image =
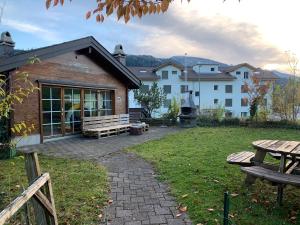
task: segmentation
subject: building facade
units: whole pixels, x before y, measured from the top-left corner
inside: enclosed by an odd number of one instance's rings
[[[34,124],[36,129],[27,138],[23,138],[18,145],[24,145],[37,144],[55,138],[60,138],[75,134],[80,133],[82,128],[82,117],[110,115],[128,113],[128,89],[140,88],[140,80],[119,60],[124,57],[118,52],[111,54],[92,37],[88,37],[55,45],[28,51],[16,51],[14,48],[14,43],[9,33],[6,32],[1,35],[0,46],[0,74],[4,74],[8,79],[10,83],[9,87],[12,91],[16,84],[17,72],[27,72],[31,81],[39,90],[30,95],[22,104],[15,105],[14,110],[11,115],[10,124],[23,121],[27,124]],[[38,58],[41,62],[34,64],[27,64],[27,60],[34,56]]]
[[[171,102],[175,98],[179,105],[183,96],[186,91],[193,91],[194,102],[200,112],[205,113],[206,111],[220,107],[225,109],[226,116],[239,117],[249,117],[249,94],[245,92],[244,87],[245,83],[252,85],[252,76],[256,77],[260,80],[260,84],[263,85],[267,83],[271,83],[270,89],[264,100],[266,107],[270,109],[272,104],[271,100],[272,84],[277,78],[272,72],[259,69],[245,63],[233,66],[221,67],[214,63],[200,62],[193,66],[185,69],[183,65],[178,64],[171,62],[167,62],[155,68],[151,67],[132,67],[128,68],[143,81],[142,90],[147,91],[154,81],[157,82],[159,87],[163,88],[167,96],[167,100],[164,102],[163,106],[154,113],[153,117],[159,117],[166,113]],[[141,108],[140,104],[134,99],[133,91],[129,91],[129,108]]]

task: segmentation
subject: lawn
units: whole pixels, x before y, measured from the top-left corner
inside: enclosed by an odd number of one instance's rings
[[[43,156],[39,156],[42,171],[51,173],[50,174],[52,182],[56,208],[58,215],[59,224],[68,224],[77,225],[99,224],[100,219],[99,218],[103,204],[107,199],[108,187],[107,185],[106,172],[104,168],[91,162],[61,159]],[[0,210],[2,209],[21,192],[21,186],[27,187],[28,186],[24,168],[24,158],[18,157],[11,160],[0,160]],[[17,216],[20,217],[20,212]]]
[[[231,153],[243,150],[252,150],[251,142],[258,139],[273,139],[300,140],[300,132],[295,130],[271,129],[229,128],[196,128],[185,130],[181,132],[167,136],[163,139],[149,142],[127,149],[136,153],[152,163],[157,169],[161,180],[165,180],[170,184],[172,193],[177,199],[179,205],[187,206],[189,215],[195,224],[199,223],[206,224],[222,224],[223,193],[228,190],[231,194],[230,201],[230,216],[233,224],[248,225],[252,224],[263,225],[300,224],[300,190],[289,186],[285,189],[283,206],[280,207],[276,206],[276,187],[270,185],[266,182],[258,181],[249,189],[243,187],[243,183],[245,176],[240,170],[238,166],[226,164],[226,157]]]

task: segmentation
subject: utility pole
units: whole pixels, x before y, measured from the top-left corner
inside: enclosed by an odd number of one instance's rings
[[[200,95],[200,69],[201,65],[199,63],[198,68],[198,79],[199,91],[198,89],[199,93],[198,99],[199,101],[199,107],[198,105],[199,114],[200,116],[201,109],[201,105],[200,107],[201,102]]]

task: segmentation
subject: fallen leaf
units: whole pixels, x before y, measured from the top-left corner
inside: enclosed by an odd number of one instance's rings
[[[231,218],[234,218],[234,215],[233,214],[229,214],[230,219]]]
[[[179,217],[183,214],[179,213],[175,215],[177,216],[175,217]]]
[[[254,198],[251,200],[253,203],[257,203],[258,201],[258,200]]]
[[[235,197],[239,195],[238,193],[231,193],[230,195],[233,197]]]
[[[181,196],[182,198],[186,198],[188,195],[189,194],[185,194]]]
[[[297,217],[295,216],[293,216],[289,219],[292,220],[296,220]]]
[[[107,201],[109,202],[107,203],[112,204],[113,202],[113,200],[111,199]]]
[[[217,183],[219,183],[219,181],[215,179],[213,181]]]
[[[180,207],[179,210],[181,212],[186,212],[187,210],[187,206],[183,206],[185,207]]]
[[[98,217],[100,219],[104,216],[101,214],[99,214]]]
[[[199,224],[195,224],[198,225],[204,225],[201,223],[197,223]]]
[[[209,212],[213,212],[215,210],[213,208],[209,208],[207,209]]]

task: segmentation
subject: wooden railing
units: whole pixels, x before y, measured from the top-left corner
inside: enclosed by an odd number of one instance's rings
[[[0,225],[4,225],[10,218],[18,212],[22,207],[27,206],[28,201],[32,201],[34,216],[36,224],[43,225],[58,225],[57,217],[55,207],[53,194],[51,181],[49,173],[41,174],[37,153],[35,152],[25,152],[25,166],[29,183],[30,185],[26,190],[7,206],[4,210],[0,212]]]

